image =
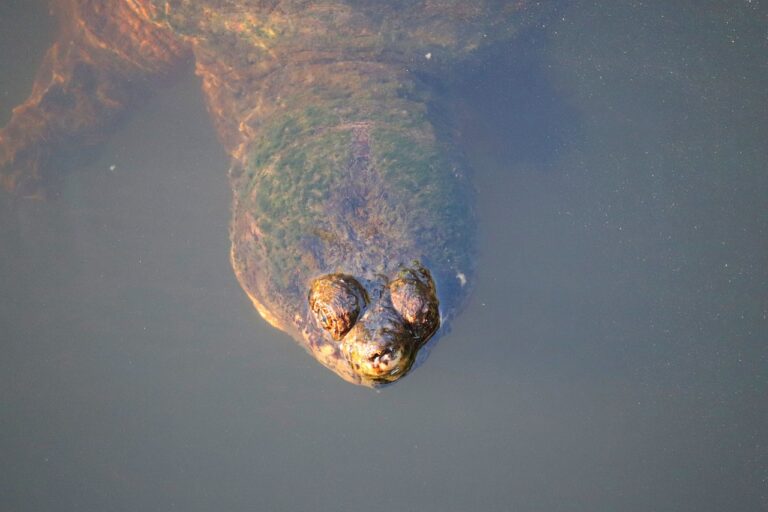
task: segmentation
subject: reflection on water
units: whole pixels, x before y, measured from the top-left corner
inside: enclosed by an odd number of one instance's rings
[[[244,299],[229,267],[227,160],[208,121],[196,80],[189,78],[156,97],[125,124],[92,165],[67,177],[60,197],[42,203],[0,197],[0,323],[4,353],[0,363],[1,451],[14,464],[0,474],[0,502],[8,509],[303,509],[307,508],[449,510],[759,510],[765,507],[766,339],[766,140],[766,43],[758,5],[713,2],[703,7],[580,2],[506,51],[489,52],[447,95],[453,95],[478,194],[480,230],[477,283],[467,307],[421,368],[399,384],[379,393],[349,386],[315,363],[284,335],[266,325]],[[1,50],[2,68],[21,70],[5,98],[22,99],[40,55],[18,64],[19,39]],[[1,10],[4,16],[21,16],[27,4]]]

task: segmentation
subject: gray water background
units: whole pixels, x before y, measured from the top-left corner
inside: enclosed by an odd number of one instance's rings
[[[478,194],[480,244],[476,285],[469,304],[423,366],[397,385],[378,392],[344,383],[258,317],[228,266],[228,161],[208,120],[196,78],[185,77],[138,108],[88,167],[69,174],[58,198],[38,203],[0,194],[0,511],[176,510],[633,511],[768,511],[768,23],[764,1],[720,2],[571,2],[553,19],[508,46],[485,53],[445,95],[454,103]],[[43,1],[4,0],[0,10],[0,123],[25,96],[54,28]]]

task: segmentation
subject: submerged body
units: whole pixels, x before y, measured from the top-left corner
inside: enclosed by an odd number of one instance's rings
[[[473,224],[468,182],[459,152],[434,120],[425,78],[443,73],[483,43],[511,36],[525,21],[521,2],[400,1],[396,2],[235,0],[177,1],[123,0],[62,0],[62,38],[51,48],[28,101],[16,109],[9,125],[0,132],[0,172],[5,186],[27,195],[36,195],[59,169],[62,156],[83,144],[95,146],[123,109],[143,93],[148,79],[159,80],[193,57],[219,137],[232,158],[230,177],[233,191],[232,264],[239,281],[265,320],[300,341],[319,361],[350,382],[372,386],[397,380],[408,372],[421,348],[451,321],[466,294],[466,276],[471,275]]]

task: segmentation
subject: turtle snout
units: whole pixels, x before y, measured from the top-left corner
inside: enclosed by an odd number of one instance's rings
[[[362,357],[360,362],[363,373],[376,377],[382,377],[387,379],[399,377],[410,365],[410,351],[402,344],[390,342],[374,343],[372,349]]]
[[[389,382],[397,380],[409,370],[413,362],[417,344],[411,333],[402,323],[391,318],[381,319],[374,314],[364,316],[344,338],[342,342],[343,351],[355,370],[362,378],[380,382]]]

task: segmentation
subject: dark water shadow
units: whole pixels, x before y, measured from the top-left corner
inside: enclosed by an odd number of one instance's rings
[[[486,139],[481,144],[494,154],[494,159],[512,164],[528,164],[540,169],[554,169],[554,165],[579,129],[580,124],[579,115],[557,88],[550,73],[546,56],[548,40],[543,29],[530,29],[513,40],[483,49],[461,65],[455,82],[448,85],[447,94],[454,97],[460,105],[457,114],[463,132],[471,133],[474,139]]]

